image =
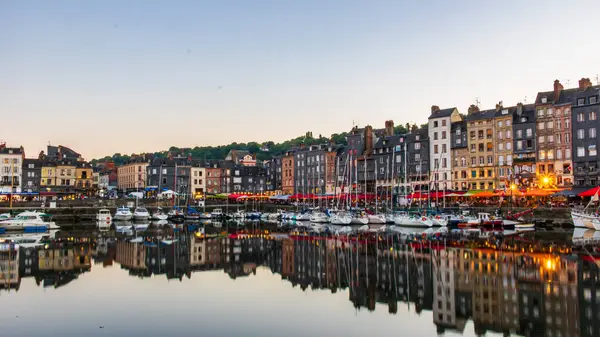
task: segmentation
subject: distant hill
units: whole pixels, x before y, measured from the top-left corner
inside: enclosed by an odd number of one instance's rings
[[[260,143],[255,142],[243,143],[238,143],[234,142],[228,145],[216,146],[209,146],[189,148],[180,148],[172,146],[167,150],[156,152],[153,154],[158,157],[166,157],[169,152],[174,153],[190,153],[194,159],[216,159],[220,160],[224,159],[230,150],[245,150],[256,155],[258,161],[268,160],[274,156],[279,155],[295,147],[299,147],[302,143],[307,146],[326,143],[331,141],[337,144],[346,145],[346,140],[347,132],[335,133],[328,138],[320,136],[314,139],[312,132],[307,132],[306,135],[297,137],[280,143],[275,143],[271,141]],[[131,155],[116,153],[111,156],[91,160],[92,165],[103,161],[114,161],[117,166],[121,165],[127,162],[134,154]],[[399,125],[394,128],[396,134],[406,133],[409,124]]]

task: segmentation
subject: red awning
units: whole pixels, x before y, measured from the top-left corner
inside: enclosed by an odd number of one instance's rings
[[[57,195],[56,192],[41,192],[43,191],[39,192],[39,195],[42,196],[55,196]]]
[[[591,189],[585,191],[579,194],[578,195],[578,196],[583,197],[589,197],[594,196],[597,192],[598,194],[598,190],[600,190],[600,186],[598,186]]]
[[[414,192],[408,195],[407,198],[412,199],[414,199],[427,198],[428,194],[417,191],[418,192]]]

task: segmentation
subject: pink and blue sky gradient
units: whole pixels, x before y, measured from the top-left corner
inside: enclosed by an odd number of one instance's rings
[[[12,146],[24,145],[28,155],[34,155],[49,143],[71,146],[89,159],[118,152],[125,153],[161,150],[172,146],[199,146],[254,141],[280,141],[311,131],[316,135],[350,130],[353,122],[381,127],[388,118],[400,123],[425,121],[433,104],[443,107],[457,106],[462,112],[479,97],[482,108],[491,108],[501,99],[507,106],[523,101],[533,102],[537,91],[551,90],[555,78],[573,87],[581,77],[590,77],[594,85],[600,71],[598,42],[600,1],[398,1],[316,0],[294,1],[132,1],[62,1],[0,0],[0,139]]]

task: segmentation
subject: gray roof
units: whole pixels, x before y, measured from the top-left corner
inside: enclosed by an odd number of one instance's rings
[[[597,86],[591,86],[587,88],[585,89],[587,90],[576,90],[576,91],[572,96],[573,100],[573,104],[575,105],[578,98],[587,98],[591,96],[598,95],[599,95],[600,89],[600,85],[595,85]],[[600,100],[597,100],[597,103],[600,104]]]
[[[468,121],[473,121],[490,119],[494,119],[496,113],[496,109],[490,109],[488,110],[483,110],[470,113],[466,116],[465,120]]]
[[[375,149],[384,148],[389,148],[394,147],[401,144],[400,139],[406,137],[406,135],[391,135],[393,136],[380,137],[374,147]]]
[[[0,153],[5,154],[22,154],[22,152],[21,148],[5,147],[0,147]]]
[[[554,91],[539,92],[536,97],[535,105],[546,104],[552,104],[556,105],[572,103],[574,94],[579,90],[576,88],[572,88],[570,89],[564,89],[559,92],[559,98],[555,97]],[[547,103],[542,103],[542,98],[547,97]]]
[[[441,118],[446,117],[450,117],[452,114],[456,109],[456,107],[452,107],[452,108],[441,109],[431,114],[428,119]]]

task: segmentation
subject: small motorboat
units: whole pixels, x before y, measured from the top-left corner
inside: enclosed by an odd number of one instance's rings
[[[136,207],[133,214],[134,219],[139,221],[144,220],[148,220],[150,217],[150,215],[147,209],[143,207]]]
[[[128,221],[133,219],[133,214],[129,208],[124,206],[122,206],[117,208],[114,218],[114,220],[119,221]]]
[[[161,208],[157,208],[157,209],[152,215],[152,219],[155,220],[167,220],[168,218],[168,214],[165,214]]]
[[[96,215],[96,221],[99,222],[107,223],[110,225],[112,218],[110,210],[106,209],[100,209]]]
[[[418,215],[416,214],[412,215],[404,213],[399,215],[395,217],[395,224],[400,226],[421,227],[432,227],[433,223],[430,219],[424,216]]]
[[[174,221],[180,221],[184,220],[185,216],[184,212],[178,207],[173,207],[168,213],[168,219]]]
[[[47,214],[34,211],[27,211],[17,215],[13,218],[6,220],[0,222],[0,228],[6,231],[17,230],[22,230],[27,232],[36,231],[45,231],[51,229],[56,229],[60,228],[51,220],[51,216]]]

